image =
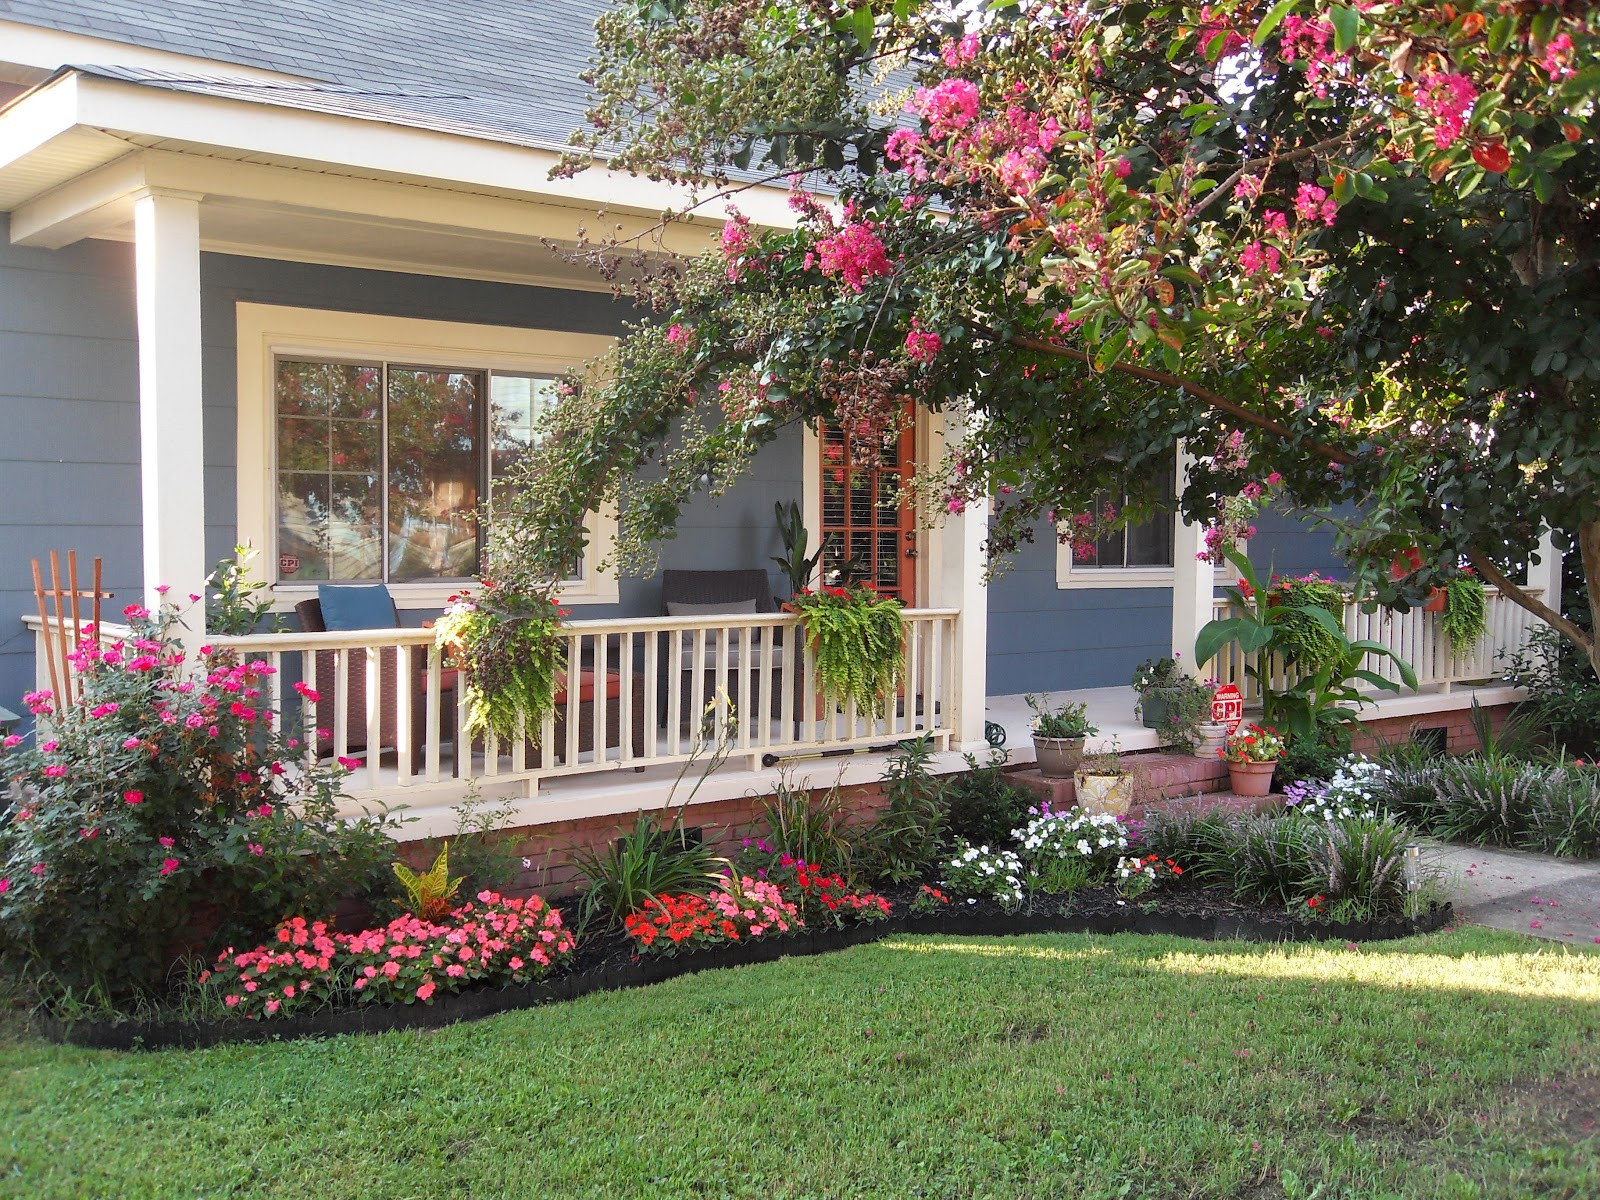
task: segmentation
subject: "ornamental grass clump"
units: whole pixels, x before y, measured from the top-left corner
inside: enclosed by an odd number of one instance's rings
[[[336,1005],[429,1003],[437,993],[454,993],[476,985],[503,986],[527,983],[546,977],[568,958],[577,944],[558,911],[536,895],[525,901],[487,891],[435,921],[408,914],[380,927],[353,934],[334,934],[326,923],[297,917],[280,925],[273,940],[240,953],[229,947],[197,981],[232,1014],[249,1019],[285,1017]]]
[[[829,701],[839,704],[853,704],[859,713],[882,716],[886,702],[901,684],[905,671],[904,640],[900,601],[880,595],[870,583],[859,583],[846,587],[825,587],[816,591],[802,590],[790,601],[800,615],[806,642],[814,652],[819,685]]]
[[[330,914],[341,896],[362,894],[382,882],[397,821],[379,806],[351,815],[341,791],[346,766],[308,761],[307,747],[281,730],[270,701],[274,668],[264,660],[237,661],[202,647],[198,663],[185,672],[183,649],[169,634],[175,611],[152,614],[136,604],[123,610],[133,635],[126,643],[99,643],[91,630],[71,657],[79,682],[79,701],[63,706],[48,692],[29,693],[25,701],[38,722],[34,735],[7,737],[0,768],[18,789],[9,819],[0,829],[0,951],[11,967],[28,969],[46,1001],[73,996],[113,1004],[159,991],[176,957],[209,946],[256,942],[291,914]],[[302,682],[297,690],[314,699],[315,691]]]
[[[486,581],[478,592],[453,595],[435,626],[436,642],[448,653],[450,661],[465,672],[465,719],[462,732],[469,736],[492,733],[499,738],[537,737],[545,716],[554,711],[556,694],[565,683],[566,644],[560,633],[566,613],[548,595],[511,590]]]

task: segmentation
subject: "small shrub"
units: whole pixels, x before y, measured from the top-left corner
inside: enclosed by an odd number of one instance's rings
[[[1173,860],[1151,854],[1141,857],[1128,857],[1119,859],[1116,865],[1115,876],[1118,892],[1126,900],[1137,900],[1162,884],[1175,881],[1184,874],[1184,869]]]
[[[933,752],[932,740],[926,735],[903,744],[890,759],[882,778],[887,806],[861,834],[857,847],[862,869],[868,878],[902,884],[923,876],[938,860],[947,823],[944,788],[928,769]]]
[[[987,845],[973,846],[963,842],[957,843],[953,854],[944,865],[942,883],[952,896],[964,899],[991,898],[1010,908],[1020,907],[1025,898],[1023,865],[1017,854],[1004,850],[993,850]]]
[[[1330,779],[1350,755],[1352,737],[1348,728],[1340,725],[1321,730],[1321,736],[1298,736],[1288,739],[1276,777],[1285,782]]]
[[[1026,824],[1030,809],[1039,802],[1036,794],[1007,780],[1002,770],[1004,756],[996,753],[985,766],[969,756],[969,771],[946,780],[947,836],[950,840],[961,839],[971,844],[1003,846],[1009,844],[1014,830]]]
[[[397,822],[381,807],[351,819],[342,814],[344,764],[307,764],[304,746],[281,730],[267,699],[274,670],[268,663],[203,652],[198,667],[186,676],[181,648],[169,635],[174,611],[153,615],[136,605],[124,609],[134,640],[100,646],[89,637],[71,655],[79,675],[80,700],[62,708],[48,692],[30,693],[26,702],[40,723],[35,736],[7,738],[2,767],[20,795],[0,834],[0,950],[12,966],[29,968],[46,1001],[74,993],[113,1002],[161,988],[171,959],[186,949],[258,942],[283,918],[330,915],[341,898],[382,884]]]
[[[725,862],[715,857],[684,828],[682,809],[677,809],[665,826],[657,814],[638,813],[633,830],[611,841],[603,851],[572,850],[570,860],[587,882],[583,897],[583,915],[585,922],[600,911],[606,913],[611,923],[619,925],[628,915],[644,911],[650,901],[666,895],[707,895],[723,878],[718,868]]]
[[[504,798],[497,803],[486,802],[475,790],[475,784],[469,784],[467,797],[455,807],[456,827],[450,839],[452,869],[459,872],[463,880],[462,891],[472,896],[486,890],[496,892],[504,890],[516,881],[521,871],[521,856],[514,841],[500,831],[513,819],[517,808],[514,800]]]
[[[1518,710],[1557,747],[1569,754],[1591,760],[1600,755],[1600,683],[1586,657],[1547,625],[1539,624],[1531,632],[1528,646],[1512,658],[1508,674],[1513,682],[1528,690],[1529,698]]]
[[[1354,816],[1315,823],[1307,872],[1299,881],[1298,896],[1322,894],[1328,902],[1328,915],[1337,920],[1369,919],[1403,911],[1409,892],[1404,866],[1406,849],[1414,838],[1412,829],[1386,816]]]

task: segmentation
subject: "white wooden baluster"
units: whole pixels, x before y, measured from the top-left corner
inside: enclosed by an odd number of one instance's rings
[[[349,651],[343,647],[334,651],[335,671],[335,689],[332,734],[332,747],[335,757],[348,757]]]
[[[646,632],[642,639],[644,662],[643,692],[645,711],[645,719],[643,724],[645,741],[644,750],[647,757],[654,756],[658,746],[660,665],[659,660],[659,636],[653,632]]]
[[[619,638],[619,720],[620,724],[618,760],[625,764],[631,762],[635,756],[633,733],[635,722],[635,675],[634,634],[630,631],[624,631]]]
[[[666,640],[666,662],[660,668],[668,679],[667,696],[666,752],[670,757],[680,753],[680,731],[683,720],[682,708],[685,679],[682,665],[684,652],[682,628],[674,628],[668,632]]]
[[[397,684],[395,717],[397,780],[399,786],[408,787],[412,785],[413,763],[413,744],[415,683],[417,679],[416,662],[412,649],[407,646],[396,646],[391,649],[394,654]]]
[[[577,765],[579,757],[581,718],[581,680],[582,674],[581,635],[571,634],[567,642],[566,669],[565,733],[564,764],[569,770]]]
[[[429,783],[438,783],[440,779],[442,696],[442,649],[431,641],[426,650],[426,673],[424,747],[426,762],[426,777]],[[459,758],[463,744],[458,724],[453,746],[454,754]]]
[[[610,705],[609,654],[609,637],[602,632],[592,636],[593,654],[592,714],[593,762],[598,763],[608,758],[607,749],[609,743],[608,716]]]

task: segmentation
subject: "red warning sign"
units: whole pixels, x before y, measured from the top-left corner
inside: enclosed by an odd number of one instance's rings
[[[1227,725],[1230,733],[1235,732],[1243,720],[1243,697],[1237,686],[1227,685],[1218,689],[1214,695],[1212,705],[1212,721]]]

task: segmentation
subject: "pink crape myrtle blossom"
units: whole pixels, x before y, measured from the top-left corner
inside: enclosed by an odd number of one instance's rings
[[[1477,89],[1470,79],[1460,74],[1433,74],[1422,77],[1417,89],[1416,100],[1418,107],[1437,121],[1434,133],[1435,144],[1440,149],[1446,149],[1463,135],[1467,118],[1476,100]]]
[[[824,275],[839,278],[852,291],[861,292],[868,278],[892,274],[892,269],[884,245],[870,225],[858,222],[846,226],[833,236],[819,240],[816,245],[818,267]]]
[[[946,139],[965,130],[977,116],[980,98],[977,86],[969,80],[958,78],[943,79],[936,87],[917,89],[912,102],[913,110],[927,121],[930,135],[937,140]]]

